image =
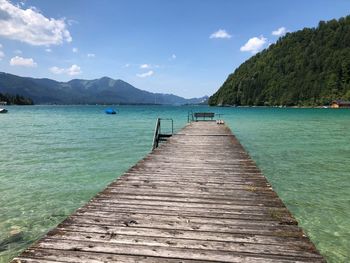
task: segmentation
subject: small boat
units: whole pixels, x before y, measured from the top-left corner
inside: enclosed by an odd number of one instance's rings
[[[0,113],[7,113],[9,111],[6,109],[1,108],[0,111]]]
[[[114,109],[110,108],[109,108],[105,110],[105,113],[108,114],[116,114],[117,113]]]

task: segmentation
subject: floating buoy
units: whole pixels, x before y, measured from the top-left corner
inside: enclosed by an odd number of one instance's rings
[[[116,111],[114,109],[110,108],[108,109],[106,109],[105,112],[107,114],[116,114]]]

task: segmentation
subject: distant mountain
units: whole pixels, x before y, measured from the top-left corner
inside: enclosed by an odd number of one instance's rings
[[[308,28],[292,33],[288,33],[267,49],[257,54],[238,67],[226,80],[221,87],[209,100],[209,105],[288,105],[313,106],[329,104],[333,100],[337,99],[350,100],[350,15],[339,19],[326,22],[321,21],[317,28]]]
[[[103,77],[99,79],[91,80],[74,79],[68,82],[59,82],[49,79],[39,79],[26,77],[22,77],[6,73],[0,73],[0,92],[4,94],[17,94],[32,99],[35,104],[170,104],[174,105],[193,104],[200,104],[209,97],[187,99],[171,94],[153,93],[138,89],[126,82],[121,80],[115,80],[107,77]]]

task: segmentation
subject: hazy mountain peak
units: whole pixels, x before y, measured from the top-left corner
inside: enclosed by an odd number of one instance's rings
[[[74,79],[67,82],[59,82],[49,79],[40,79],[21,77],[14,75],[4,73],[0,75],[0,93],[18,94],[32,99],[35,104],[155,104],[193,104],[200,103],[202,99],[187,99],[171,94],[157,94],[138,89],[130,84],[120,79],[116,80],[106,76],[94,80]]]

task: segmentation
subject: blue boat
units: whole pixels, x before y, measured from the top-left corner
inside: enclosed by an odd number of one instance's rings
[[[105,110],[105,113],[108,114],[116,114],[117,113],[114,109],[110,108],[109,108]]]

